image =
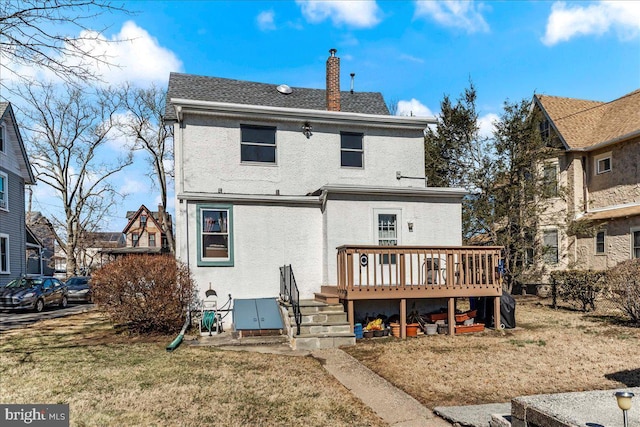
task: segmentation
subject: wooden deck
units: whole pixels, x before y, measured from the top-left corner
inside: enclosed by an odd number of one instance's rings
[[[500,319],[500,297],[502,293],[502,284],[498,269],[498,265],[501,258],[501,247],[479,247],[471,246],[449,247],[414,246],[381,246],[347,245],[338,248],[337,259],[337,269],[338,284],[335,290],[339,299],[346,302],[348,310],[348,317],[353,329],[354,321],[354,300],[398,300],[400,305],[401,329],[404,337],[406,318],[406,299],[441,298],[448,298],[448,324],[455,325],[455,298],[464,297],[494,297],[494,319]],[[449,327],[449,333],[453,335],[455,328]]]

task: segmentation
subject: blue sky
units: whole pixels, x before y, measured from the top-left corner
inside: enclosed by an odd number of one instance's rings
[[[530,99],[534,93],[604,101],[612,100],[640,87],[640,2],[468,1],[299,1],[128,1],[124,5],[135,14],[110,14],[101,16],[95,27],[110,26],[104,35],[111,40],[129,39],[131,41],[109,46],[109,52],[122,69],[106,70],[109,81],[116,82],[127,79],[144,86],[152,81],[165,87],[170,71],[314,88],[325,88],[325,62],[330,48],[336,48],[341,59],[341,88],[349,89],[349,73],[355,72],[355,91],[380,91],[388,102],[401,100],[401,111],[421,115],[437,114],[443,94],[456,98],[472,79],[478,91],[477,104],[485,133],[490,130],[490,122],[498,115],[505,100]],[[150,194],[148,178],[144,176],[146,164],[140,158],[132,169],[118,179],[130,195],[122,204],[122,216],[112,218],[109,228],[117,231],[125,226],[124,211],[137,209],[141,203],[154,208],[158,202]],[[40,209],[45,211],[56,202],[47,201],[45,188],[36,191]]]

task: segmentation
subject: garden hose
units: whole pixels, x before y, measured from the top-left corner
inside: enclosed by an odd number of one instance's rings
[[[213,327],[216,323],[216,319],[217,313],[214,311],[204,311],[203,315],[202,320],[203,329],[208,330],[210,335],[211,335],[213,328]]]

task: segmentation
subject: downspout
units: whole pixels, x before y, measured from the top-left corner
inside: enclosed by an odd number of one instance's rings
[[[586,213],[588,209],[588,200],[587,175],[588,177],[587,170],[587,165],[586,156],[582,156],[581,161],[582,165],[583,185],[583,213]]]

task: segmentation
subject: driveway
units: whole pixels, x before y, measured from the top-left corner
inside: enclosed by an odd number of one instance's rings
[[[24,311],[16,312],[0,311],[0,332],[8,330],[27,326],[41,320],[56,318],[85,312],[94,309],[94,304],[80,304],[76,305],[70,305],[65,309],[55,308],[45,309],[43,312],[39,313]]]

